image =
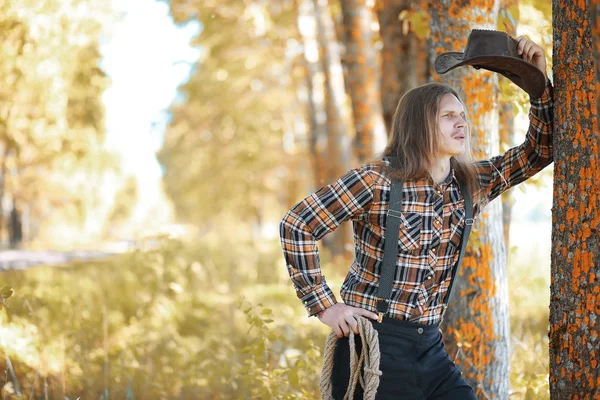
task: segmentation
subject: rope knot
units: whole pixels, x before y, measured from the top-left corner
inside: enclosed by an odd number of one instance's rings
[[[378,369],[376,370],[369,368],[364,367],[364,372],[369,372],[367,373],[374,374],[380,376],[382,375],[382,372],[379,370]]]

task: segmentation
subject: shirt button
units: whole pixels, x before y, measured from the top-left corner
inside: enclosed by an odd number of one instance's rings
[[[427,280],[431,280],[432,279],[432,275],[429,275],[427,278]]]
[[[435,252],[436,254],[437,248],[433,248],[432,251],[435,255]]]

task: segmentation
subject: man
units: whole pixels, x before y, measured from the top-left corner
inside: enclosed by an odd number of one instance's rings
[[[530,124],[525,142],[500,156],[474,163],[469,160],[471,152],[466,111],[457,93],[447,85],[436,83],[421,86],[406,93],[400,101],[394,117],[390,140],[380,160],[351,170],[334,183],[320,189],[300,202],[287,213],[280,225],[281,241],[287,266],[298,295],[311,316],[316,316],[333,330],[340,339],[335,350],[332,376],[333,398],[342,399],[348,386],[350,357],[347,337],[351,331],[358,333],[355,315],[371,319],[379,337],[381,377],[376,399],[476,399],[474,393],[444,349],[439,326],[451,285],[453,267],[458,261],[466,218],[465,199],[459,188],[460,182],[472,196],[473,215],[477,216],[486,205],[505,191],[534,175],[552,162],[552,87],[546,76],[546,60],[542,48],[524,36],[516,39],[516,57],[521,64],[538,67],[540,98],[531,97]],[[321,273],[316,242],[347,220],[352,220],[354,228],[355,257],[341,289],[342,303],[337,302]],[[380,281],[391,183],[393,179],[403,181],[398,243],[398,251],[389,308],[381,323],[377,322],[377,292]],[[521,76],[505,73],[525,88],[533,90],[531,70]],[[465,60],[454,60],[454,66],[469,65],[465,51]],[[491,70],[502,72],[502,63],[488,65]],[[360,387],[355,398],[362,398]]]

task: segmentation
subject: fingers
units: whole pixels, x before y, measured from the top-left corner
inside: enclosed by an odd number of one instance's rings
[[[527,58],[525,59],[529,62],[532,62],[534,58],[534,57],[538,56],[541,52],[539,51],[541,50],[539,47],[534,45],[534,46],[531,47],[527,53]]]
[[[334,330],[334,331],[337,337],[340,338],[344,337],[344,333],[343,332],[340,328],[339,326],[335,326],[331,328]]]
[[[358,315],[371,319],[376,320],[378,320],[378,315],[365,309],[357,308],[355,308],[354,311],[355,314]]]
[[[524,48],[528,41],[528,39],[524,36],[520,35],[522,36],[520,36],[516,38],[517,44],[517,52],[519,55],[523,54],[523,52]]]
[[[337,335],[339,336],[337,337],[348,336],[349,336],[350,330],[350,329],[345,319],[341,319],[339,322],[339,327],[342,333],[342,336]]]
[[[350,315],[349,318],[347,315],[345,320],[349,327],[352,331],[355,334],[359,334],[358,325],[357,321],[354,315]]]
[[[519,48],[518,52],[521,57],[527,61],[529,61],[529,54],[531,50],[535,50],[534,48],[534,44],[533,42],[526,39],[525,39],[519,47]]]
[[[377,320],[378,316],[377,314],[362,308],[353,307],[338,303],[326,310],[320,319],[321,322],[331,327],[338,338],[341,338],[349,335],[351,331],[355,334],[359,334],[358,323],[356,316],[362,316],[370,319]]]
[[[534,42],[530,40],[524,36],[520,36],[516,39],[517,41],[517,53],[525,60],[529,62],[533,61],[534,57],[543,55],[543,51],[540,46],[539,46]]]

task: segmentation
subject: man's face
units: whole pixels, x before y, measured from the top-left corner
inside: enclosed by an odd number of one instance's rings
[[[465,152],[466,144],[466,135],[467,131],[466,118],[463,106],[459,100],[452,94],[445,94],[440,101],[438,117],[438,157],[448,157],[460,155]]]

